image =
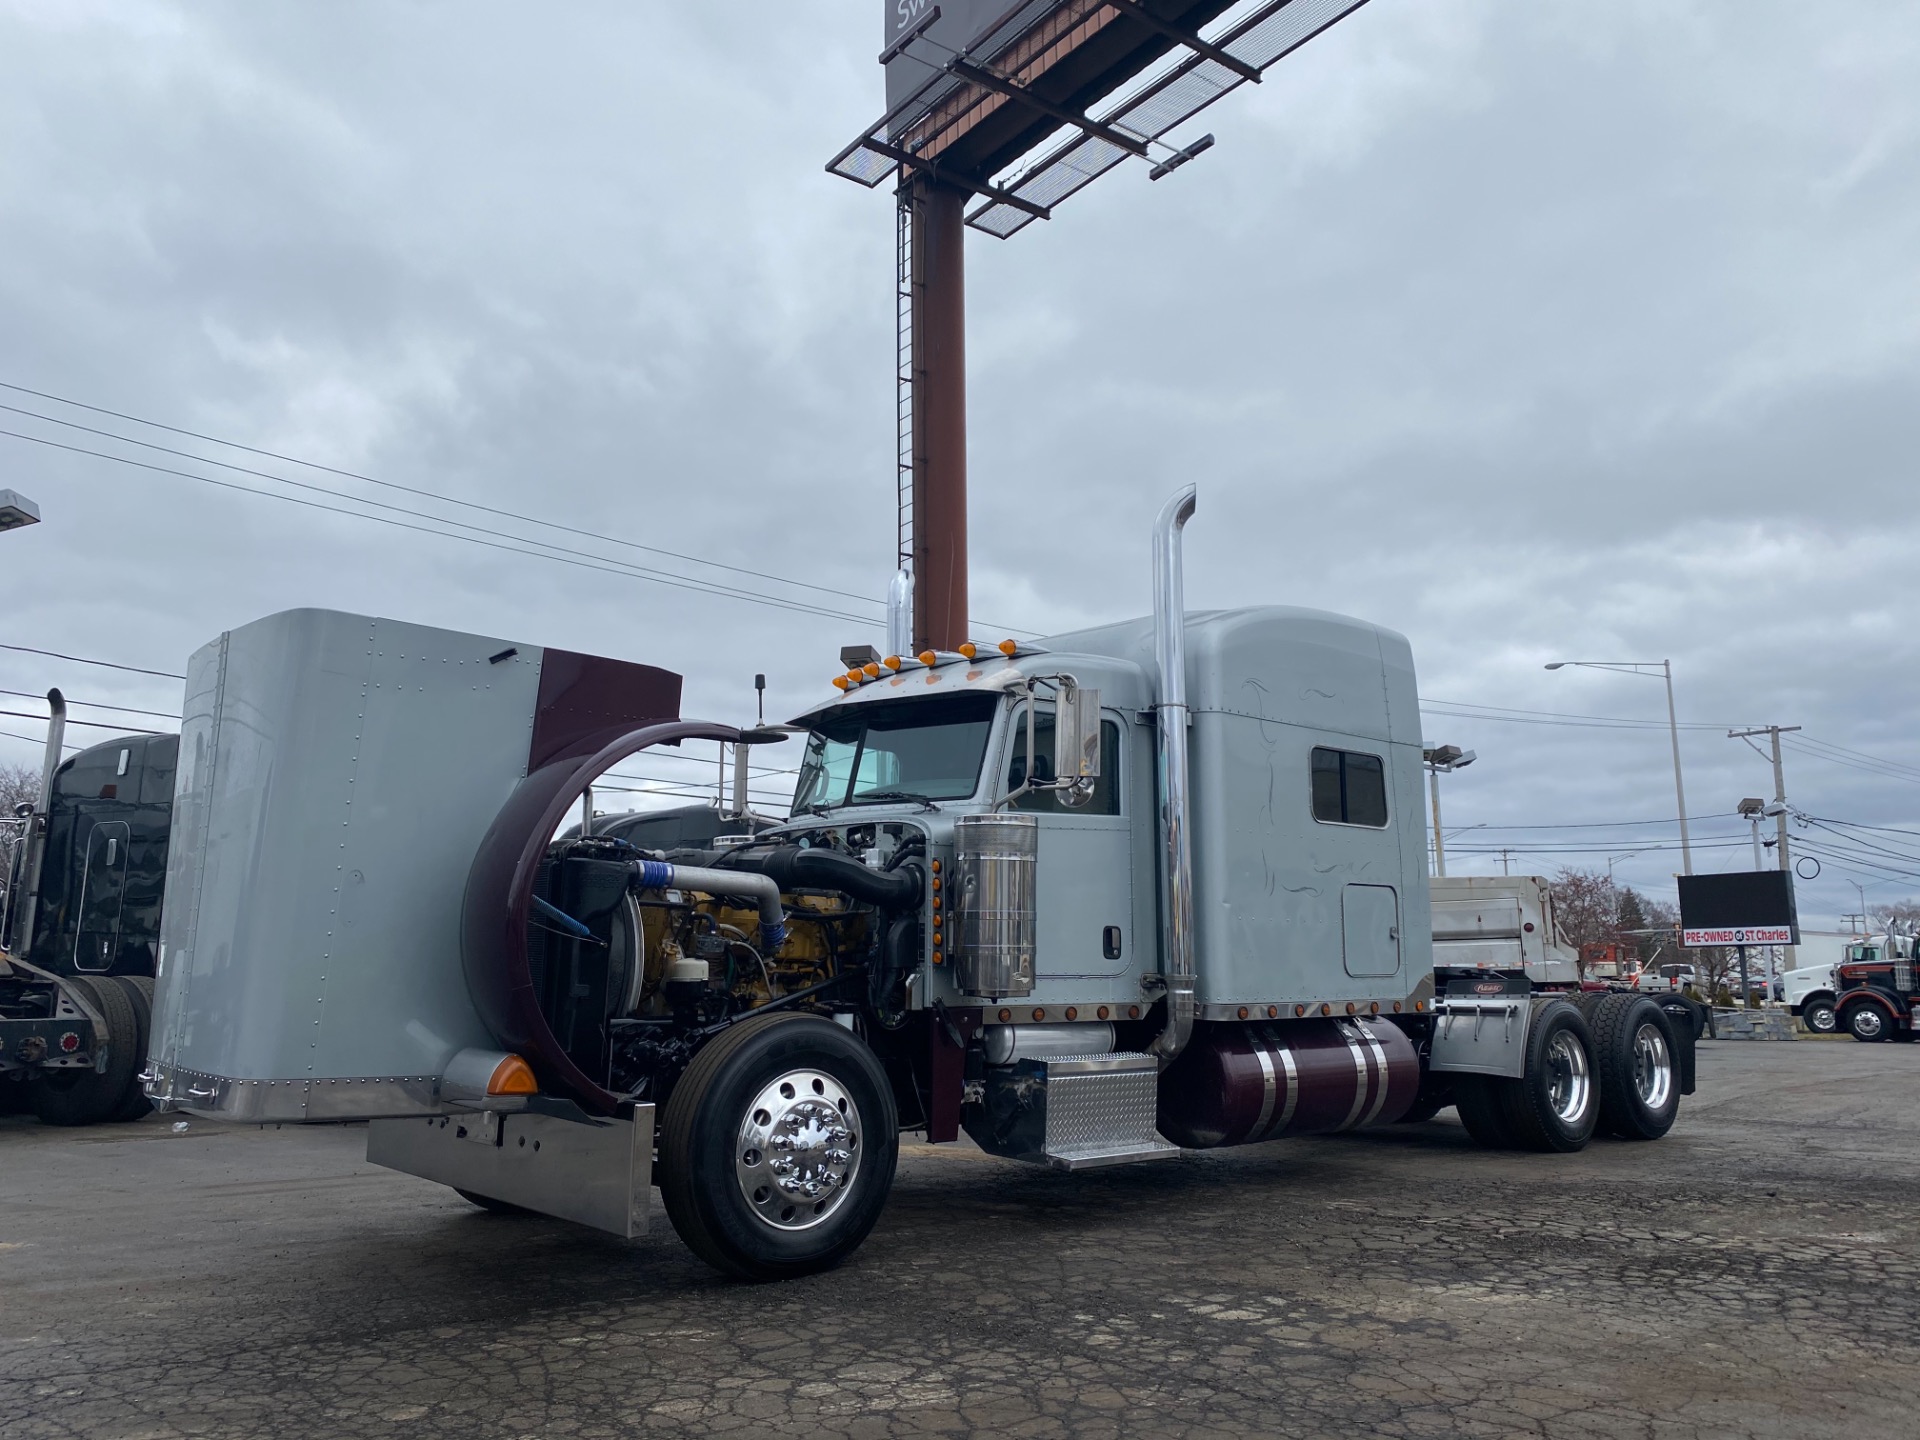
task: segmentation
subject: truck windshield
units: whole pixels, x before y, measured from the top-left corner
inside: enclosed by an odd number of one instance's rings
[[[976,792],[993,717],[1001,701],[996,694],[971,694],[942,699],[863,705],[822,722],[811,732],[796,787],[794,814],[821,807],[967,798]]]

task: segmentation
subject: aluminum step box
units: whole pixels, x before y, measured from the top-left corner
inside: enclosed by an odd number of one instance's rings
[[[963,1109],[963,1122],[973,1139],[991,1153],[1067,1171],[1169,1158],[1180,1150],[1157,1135],[1158,1065],[1152,1056],[1130,1052],[1020,1060],[1011,1066],[995,1067],[978,1089],[978,1098]]]

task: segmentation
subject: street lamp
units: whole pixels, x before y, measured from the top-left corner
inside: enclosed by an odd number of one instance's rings
[[[1444,838],[1442,829],[1438,777],[1441,772],[1451,773],[1473,763],[1477,757],[1474,751],[1464,751],[1453,745],[1423,748],[1423,762],[1429,771],[1433,829],[1435,874],[1439,877],[1445,877]]]
[[[1670,734],[1682,848],[1684,873],[1690,876],[1693,872],[1674,701],[1670,660],[1658,662],[1550,662],[1544,667],[1551,671],[1563,668],[1588,668],[1640,675],[1664,677],[1668,702]]]
[[[39,508],[35,502],[9,489],[0,489],[0,531],[4,531],[19,528],[39,522],[41,518]]]

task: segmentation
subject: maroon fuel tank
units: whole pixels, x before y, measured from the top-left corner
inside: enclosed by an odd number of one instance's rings
[[[1200,1023],[1180,1056],[1159,1077],[1158,1128],[1166,1138],[1186,1148],[1207,1148],[1260,1142],[1286,1135],[1325,1133],[1398,1120],[1410,1107],[1420,1087],[1420,1064],[1412,1043],[1398,1027],[1383,1020],[1318,1018],[1260,1024]]]

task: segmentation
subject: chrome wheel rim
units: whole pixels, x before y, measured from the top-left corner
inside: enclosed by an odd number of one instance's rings
[[[1548,1095],[1550,1105],[1560,1120],[1570,1125],[1580,1123],[1588,1109],[1591,1087],[1588,1059],[1585,1048],[1571,1031],[1562,1029],[1548,1042],[1547,1061]]]
[[[1816,1032],[1827,1032],[1836,1028],[1836,1018],[1832,1007],[1827,1005],[1817,1005],[1806,1012],[1805,1018],[1809,1029]]]
[[[1882,1029],[1882,1019],[1878,1012],[1870,1008],[1863,1008],[1855,1012],[1852,1022],[1852,1027],[1855,1033],[1874,1038],[1878,1037]]]
[[[1672,1068],[1666,1041],[1655,1024],[1646,1023],[1638,1027],[1634,1039],[1634,1082],[1640,1099],[1650,1110],[1659,1111],[1665,1107],[1672,1090]]]
[[[802,1069],[784,1073],[764,1087],[748,1106],[737,1132],[735,1151],[736,1179],[751,1211],[762,1222],[780,1231],[806,1230],[827,1220],[843,1203],[859,1170],[862,1138],[860,1116],[851,1096],[835,1078],[819,1070]]]

